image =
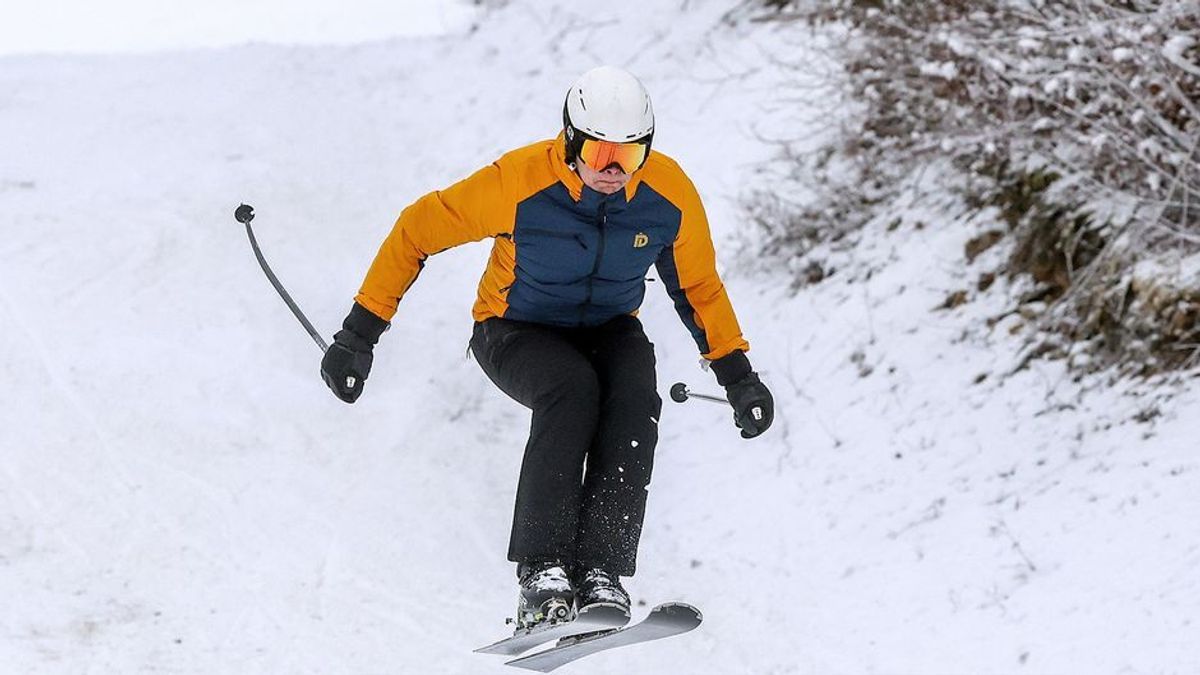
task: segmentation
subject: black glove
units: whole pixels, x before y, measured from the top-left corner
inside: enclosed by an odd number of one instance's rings
[[[773,397],[765,385],[761,382],[757,373],[751,372],[742,379],[726,387],[727,396],[734,409],[735,422],[741,429],[741,436],[747,439],[756,437],[766,431],[773,423]]]
[[[347,403],[354,403],[362,393],[364,383],[370,371],[373,359],[373,349],[383,331],[387,329],[388,323],[363,307],[355,303],[343,323],[343,329],[334,334],[334,343],[330,345],[321,362],[321,374],[324,381],[338,398]]]
[[[773,423],[773,397],[768,389],[752,369],[744,351],[734,351],[728,355],[712,362],[712,369],[718,378],[718,383],[725,387],[728,399],[734,411],[735,424],[741,429],[741,436],[747,439],[756,437],[766,431]]]

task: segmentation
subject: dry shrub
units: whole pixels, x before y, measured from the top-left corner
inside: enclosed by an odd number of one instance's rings
[[[990,287],[992,273],[1031,281],[1032,290],[1019,299],[1021,314],[1068,343],[1038,351],[1044,356],[1074,354],[1070,340],[1095,350],[1088,366],[1126,364],[1131,371],[1191,365],[1196,341],[1196,291],[1184,281],[1163,277],[1132,280],[1130,269],[1138,262],[1179,259],[1200,250],[1200,4],[1192,0],[961,0],[932,3],[886,0],[752,0],[742,5],[744,15],[793,27],[798,36],[835,35],[828,43],[842,69],[833,76],[846,110],[830,143],[811,159],[793,151],[796,181],[816,196],[800,210],[756,213],[772,254],[802,258],[828,236],[854,240],[854,229],[875,219],[892,220],[900,197],[925,167],[951,168],[961,201],[972,213],[994,208],[1009,230],[971,241],[967,262],[1006,238],[1011,251],[1004,269],[987,271],[980,285]],[[800,276],[807,265],[793,262],[792,270]]]

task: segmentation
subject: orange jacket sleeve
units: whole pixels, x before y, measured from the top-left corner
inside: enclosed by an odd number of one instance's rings
[[[658,269],[679,314],[695,338],[704,357],[710,360],[716,360],[736,350],[748,351],[750,345],[743,337],[730,300],[716,269],[716,255],[705,211],[694,185],[679,172],[680,178],[672,192],[672,200],[681,211],[681,226],[673,245],[664,249],[658,263]]]
[[[505,199],[505,185],[500,163],[494,163],[446,189],[427,194],[403,210],[394,226],[380,248],[355,298],[356,302],[388,322],[394,316],[400,299],[415,280],[429,256],[458,245],[494,236],[511,228],[512,215]]]

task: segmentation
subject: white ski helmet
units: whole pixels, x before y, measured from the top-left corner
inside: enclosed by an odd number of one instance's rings
[[[573,162],[585,137],[615,143],[639,142],[649,146],[654,132],[654,117],[650,96],[640,81],[628,71],[612,66],[601,66],[585,72],[568,90],[563,110],[563,119],[568,163]]]

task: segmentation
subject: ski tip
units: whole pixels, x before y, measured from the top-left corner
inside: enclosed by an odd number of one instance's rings
[[[675,615],[693,615],[697,621],[703,621],[703,616],[700,610],[694,606],[686,603],[678,602],[671,602],[661,604],[655,607],[651,612],[660,612]]]

